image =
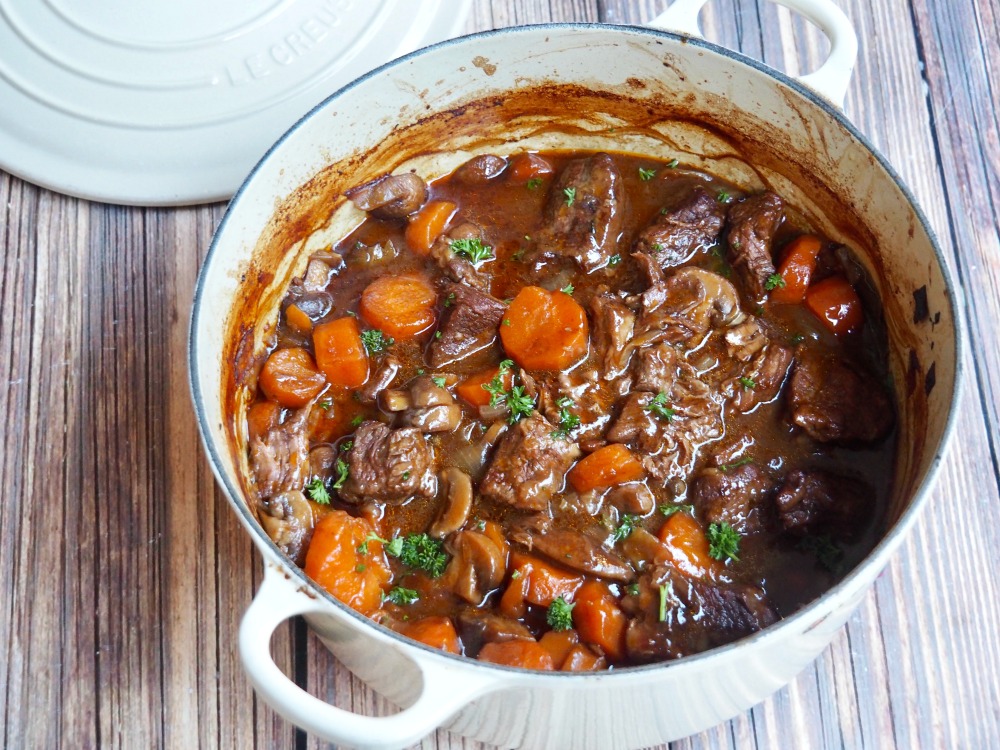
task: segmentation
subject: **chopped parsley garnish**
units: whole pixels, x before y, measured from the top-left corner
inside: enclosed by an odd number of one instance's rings
[[[484,245],[479,238],[462,238],[464,239],[455,240],[450,243],[450,247],[456,255],[469,259],[475,266],[482,262],[493,258],[492,246]]]
[[[489,383],[484,384],[480,386],[490,394],[490,406],[495,407],[504,402],[506,398],[506,394],[503,381],[504,375],[512,370],[514,364],[513,360],[506,359],[501,361],[498,368],[498,372]]]
[[[640,594],[640,588],[638,583],[631,583],[627,588],[627,592],[629,595],[636,596]]]
[[[563,189],[564,194],[567,207],[571,207],[576,199],[576,187],[568,187]]]
[[[440,388],[445,388],[447,380],[444,376],[436,376],[432,377],[432,381],[436,386]]]
[[[802,537],[796,548],[804,552],[810,552],[815,555],[818,565],[830,572],[836,574],[840,572],[844,554],[842,549],[833,541],[829,535],[824,535]]]
[[[441,331],[437,330],[434,334],[434,338],[436,339],[440,339],[443,335]]]
[[[652,247],[652,249],[654,253],[658,253],[662,252],[665,248],[664,247],[661,243],[655,243]]]
[[[364,420],[364,416],[360,414],[356,416],[351,420],[351,426],[356,427],[360,426]]]
[[[516,580],[520,578],[521,576],[521,572],[519,569],[515,569],[511,574],[511,578],[512,580]]]
[[[656,174],[656,169],[648,169],[640,167],[638,171],[639,173],[640,180],[644,181],[648,181],[652,179]]]
[[[717,195],[717,199],[719,203],[726,204],[732,200],[732,196],[728,192],[724,191],[720,191]]]
[[[719,465],[718,469],[724,473],[751,463],[753,459],[749,457],[745,457],[733,463]]]
[[[419,594],[416,590],[402,587],[393,587],[388,594],[384,594],[384,600],[400,606],[412,604],[416,602],[419,598]]]
[[[538,177],[531,177],[526,183],[526,187],[530,190],[535,190],[542,185],[542,179]]]
[[[652,400],[646,408],[646,410],[658,417],[670,422],[675,415],[675,411],[671,408],[667,407],[667,395],[660,391]]]
[[[338,490],[342,488],[349,475],[349,466],[344,459],[338,458],[336,464],[337,477],[336,478],[332,485],[333,489]]]
[[[670,162],[667,163],[667,167],[671,169],[675,168],[679,165],[679,160],[677,158],[673,158]]]
[[[450,307],[455,301],[456,296],[454,292],[451,292],[447,297],[444,302],[444,307]]]
[[[549,626],[555,631],[563,631],[571,629],[573,626],[572,611],[576,603],[570,603],[565,600],[563,596],[559,596],[552,601],[548,608],[546,615],[546,620]]]
[[[622,260],[621,254],[614,254],[609,260],[608,265],[613,267],[619,265]]]
[[[318,405],[322,410],[327,411],[332,407],[333,403],[329,398],[318,403]]]
[[[639,520],[637,516],[627,513],[622,515],[619,526],[613,531],[613,539],[615,543],[622,541],[628,537],[636,527]]]
[[[550,434],[554,437],[561,439],[566,439],[569,433],[580,424],[580,417],[569,410],[575,404],[569,397],[563,397],[557,400],[556,404],[559,408],[559,425],[557,429]]]
[[[369,551],[368,545],[372,541],[378,541],[384,544],[388,543],[387,540],[381,538],[374,532],[369,532],[363,542],[357,546],[356,550],[359,555],[367,555]]]
[[[372,354],[376,354],[385,350],[395,342],[392,338],[385,336],[382,331],[375,329],[362,331],[361,338],[363,343],[367,351]]]
[[[574,287],[572,284],[568,284],[559,291],[571,295],[574,293]]]
[[[694,515],[694,508],[693,504],[667,504],[666,503],[658,505],[658,511],[666,517],[669,517],[678,512],[683,512]]]
[[[411,474],[409,470],[407,470],[402,473],[402,481],[406,481],[410,478],[410,474]]]
[[[738,554],[741,535],[726,522],[710,524],[707,534],[709,545],[709,555],[715,559],[720,560],[731,559],[735,561],[739,561]]]
[[[396,537],[385,546],[386,553],[397,558],[408,567],[425,571],[432,577],[436,578],[442,575],[449,560],[448,554],[443,549],[443,542],[431,538],[426,533],[412,534],[405,537]]]
[[[306,487],[306,492],[310,499],[321,504],[329,504],[331,499],[330,495],[322,478],[317,477]]]
[[[343,442],[340,446],[340,450],[345,452],[350,451],[353,447],[353,440],[348,440]]]
[[[535,404],[534,399],[524,393],[524,386],[514,386],[507,393],[506,401],[511,412],[509,423],[514,424],[521,419],[529,416],[533,413]]]
[[[741,376],[738,381],[742,387],[746,390],[755,389],[757,384],[752,378],[745,376]]]
[[[780,273],[775,273],[770,275],[769,275],[765,283],[765,289],[770,292],[776,288],[782,288],[786,286],[784,279]]]
[[[510,320],[511,319],[506,318],[502,321],[502,325],[507,326],[513,325],[512,324]]]
[[[673,589],[672,582],[659,585],[659,597],[658,620],[663,623],[666,619],[666,613],[668,600],[673,598]]]

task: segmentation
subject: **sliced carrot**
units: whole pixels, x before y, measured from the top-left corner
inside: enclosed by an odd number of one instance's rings
[[[544,370],[563,370],[583,358],[587,354],[589,329],[585,310],[570,295],[562,291],[551,292],[537,286],[525,286],[511,303],[500,327],[501,340],[506,351],[522,368]]]
[[[669,517],[656,534],[669,553],[667,560],[684,573],[696,577],[707,577],[718,567],[716,562],[709,554],[710,546],[703,528],[697,519],[686,513],[676,512]]]
[[[578,644],[572,648],[560,667],[561,671],[581,672],[588,671],[599,671],[607,668],[607,661],[602,657],[600,657],[583,644]]]
[[[852,285],[843,276],[833,276],[816,283],[807,290],[805,301],[806,305],[832,333],[840,335],[858,330],[863,323],[864,317],[862,302]]]
[[[404,635],[431,647],[455,654],[461,654],[461,644],[455,627],[450,617],[438,616],[429,616],[403,625],[401,631]]]
[[[434,324],[436,295],[433,285],[425,277],[414,275],[380,277],[367,286],[361,296],[359,312],[365,322],[389,336],[398,339],[412,338],[428,330]]]
[[[287,307],[285,311],[286,323],[296,332],[302,335],[306,335],[310,333],[313,326],[313,322],[309,316],[300,308],[297,305],[293,304]]]
[[[488,405],[490,399],[490,393],[483,388],[492,381],[499,373],[499,367],[494,367],[469,376],[456,387],[456,393],[468,403],[476,407]],[[501,378],[504,390],[510,390],[513,382],[512,372],[508,370]]]
[[[369,374],[369,359],[361,338],[357,322],[353,317],[345,317],[315,326],[313,333],[313,341],[317,364],[329,383],[350,388],[357,387],[365,383]]]
[[[456,204],[446,201],[433,201],[424,205],[410,220],[405,232],[405,239],[408,247],[416,254],[422,256],[427,256],[432,246],[436,240],[444,231],[457,209]]]
[[[261,389],[268,398],[285,407],[294,408],[302,407],[322,391],[326,384],[326,378],[318,369],[312,357],[306,349],[299,347],[290,347],[275,350],[267,359],[260,373],[258,382]]]
[[[265,437],[272,428],[278,425],[281,411],[281,407],[278,403],[269,400],[256,402],[250,406],[247,413],[248,433],[250,439],[261,438]]]
[[[367,519],[354,517],[342,510],[333,510],[317,524],[306,555],[305,573],[334,596],[362,614],[371,615],[381,607],[383,587],[392,578],[381,542],[370,537],[376,529]],[[367,550],[363,555],[358,549],[366,542]]]
[[[548,631],[539,639],[538,643],[549,652],[552,657],[555,668],[559,669],[566,659],[572,648],[579,643],[579,636],[575,630],[570,629],[562,631]]]
[[[576,593],[575,604],[573,611],[573,621],[582,641],[599,647],[611,662],[622,660],[625,654],[625,635],[627,623],[627,617],[607,585],[598,581],[588,580]]]
[[[525,577],[528,581],[524,596],[525,601],[539,606],[548,607],[553,600],[561,596],[567,601],[572,601],[575,593],[584,581],[582,576],[561,570],[536,557],[512,550],[509,557],[509,564],[512,578],[516,581],[518,577]]]
[[[530,669],[552,671],[554,667],[552,656],[546,649],[534,641],[524,640],[512,640],[503,642],[488,643],[483,646],[478,655],[479,660],[500,665]]]
[[[554,169],[549,162],[538,154],[525,152],[512,157],[509,163],[508,173],[512,182],[523,183],[531,179],[544,177],[553,173]]]
[[[821,239],[814,235],[806,234],[798,237],[788,245],[778,270],[782,283],[770,292],[769,299],[772,303],[785,304],[800,304],[804,299],[817,263],[817,259],[822,247]]]
[[[526,572],[516,568],[512,573],[508,585],[500,599],[498,606],[501,614],[512,619],[521,619],[526,613],[526,600],[530,587],[531,582]]]
[[[624,444],[613,443],[602,447],[580,460],[569,472],[568,479],[577,492],[584,492],[598,488],[611,486],[640,479],[645,473],[642,465]]]

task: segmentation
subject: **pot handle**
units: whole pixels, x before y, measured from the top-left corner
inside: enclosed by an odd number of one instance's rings
[[[817,71],[796,79],[842,109],[857,57],[858,45],[856,33],[850,21],[841,9],[831,0],[769,0],[797,12],[818,26],[831,42],[831,48],[828,58]],[[648,25],[701,38],[702,34],[698,21],[701,9],[709,0],[675,0],[666,11],[651,21]]]
[[[411,745],[433,731],[463,707],[484,692],[485,685],[471,682],[467,675],[426,663],[419,654],[407,654],[421,672],[421,692],[414,703],[393,715],[378,717],[360,715],[331,705],[309,694],[287,677],[275,664],[270,654],[270,642],[273,632],[281,622],[293,616],[327,610],[327,605],[302,591],[301,586],[278,566],[265,562],[264,581],[242,619],[239,634],[239,647],[242,663],[257,693],[275,710],[287,719],[315,736],[338,745],[363,750],[388,750]]]

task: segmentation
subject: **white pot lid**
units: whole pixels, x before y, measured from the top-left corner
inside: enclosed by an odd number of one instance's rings
[[[460,32],[472,0],[102,0],[0,0],[0,168],[47,188],[85,198],[132,205],[177,205],[221,200],[230,197],[267,148],[305,112],[346,83],[389,60]]]

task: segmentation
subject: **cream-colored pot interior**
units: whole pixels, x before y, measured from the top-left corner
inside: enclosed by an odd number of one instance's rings
[[[688,735],[741,712],[784,684],[818,655],[851,612],[910,524],[937,466],[952,419],[959,357],[954,291],[927,225],[896,177],[833,106],[795,81],[699,40],[647,29],[583,25],[508,29],[445,43],[390,64],[344,89],[308,115],[268,153],[235,197],[214,241],[199,282],[191,333],[192,387],[202,433],[213,468],[265,560],[267,578],[245,621],[240,640],[245,664],[257,688],[276,709],[310,731],[344,745],[394,748],[415,741],[440,724],[500,746],[590,748],[639,747]],[[826,234],[858,251],[883,298],[894,385],[900,409],[900,446],[890,532],[869,558],[840,585],[803,611],[742,642],[673,663],[592,675],[535,674],[486,665],[433,652],[371,623],[319,591],[277,551],[247,507],[245,424],[234,416],[253,380],[253,362],[275,324],[278,302],[312,250],[328,246],[362,219],[342,196],[343,190],[387,171],[415,169],[427,179],[442,175],[475,153],[557,148],[605,149],[666,157],[722,176],[751,191],[769,187],[784,196]],[[341,711],[303,693],[279,673],[267,652],[267,640],[279,621],[301,612],[343,663],[406,710],[394,717],[368,718]]]

